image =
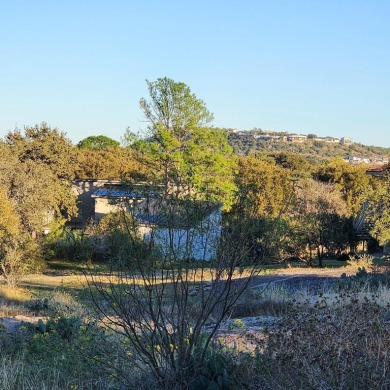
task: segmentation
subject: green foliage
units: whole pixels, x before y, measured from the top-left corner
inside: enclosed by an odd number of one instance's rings
[[[239,212],[254,216],[265,217],[275,217],[280,214],[291,202],[293,194],[293,184],[289,172],[269,161],[249,156],[251,157],[239,158],[238,171],[236,176],[237,196],[237,200],[234,209],[239,210]]]
[[[20,162],[30,161],[39,162],[48,166],[53,173],[60,179],[71,180],[74,176],[74,169],[77,164],[76,157],[76,152],[70,140],[67,138],[65,133],[61,132],[56,128],[53,129],[45,123],[43,121],[40,125],[36,125],[32,127],[25,127],[24,134],[18,131],[8,133],[5,137],[5,143],[10,146],[14,155],[16,155]]]
[[[140,101],[141,108],[150,124],[150,129],[153,134],[159,125],[168,130],[172,131],[175,136],[180,140],[185,136],[187,132],[197,127],[205,126],[213,120],[213,116],[207,109],[203,101],[199,99],[193,94],[188,86],[181,82],[176,82],[164,76],[164,78],[160,78],[153,82],[146,80],[148,86],[150,102],[143,98]]]
[[[153,82],[147,81],[150,97],[150,101],[141,98],[140,105],[149,124],[150,136],[144,139],[140,139],[134,142],[132,147],[138,152],[138,157],[142,163],[149,166],[154,180],[163,184],[165,191],[178,197],[190,196],[196,199],[204,199],[212,201],[223,201],[226,207],[230,206],[233,189],[233,174],[235,167],[235,160],[232,150],[227,141],[227,133],[204,126],[213,120],[203,101],[197,98],[184,83],[176,82],[166,77]]]
[[[75,162],[73,147],[63,134],[54,129],[50,128],[45,124],[31,128],[26,128],[24,136],[19,132],[9,133],[5,138],[5,143],[0,143],[0,186],[5,189],[8,198],[14,202],[14,209],[20,220],[21,228],[33,236],[41,234],[44,228],[53,218],[62,216],[69,217],[77,212],[75,196],[71,191],[68,179],[73,177],[74,166]]]
[[[112,139],[108,137],[103,135],[98,135],[100,136],[90,136],[82,140],[77,144],[78,148],[86,149],[101,150],[106,150],[110,148],[119,148],[120,144],[119,142]]]
[[[9,240],[18,235],[20,227],[20,221],[18,216],[15,211],[15,205],[7,196],[5,189],[0,186],[0,248]]]
[[[273,153],[268,155],[273,158],[276,164],[286,169],[288,169],[295,173],[299,175],[306,176],[310,173],[312,167],[308,160],[305,156],[298,154],[282,152],[278,153]]]
[[[78,317],[61,317],[45,321],[39,320],[37,324],[26,322],[21,323],[18,330],[12,335],[0,335],[0,348],[2,352],[2,366],[0,370],[0,387],[5,388],[28,388],[45,389],[49,388],[68,389],[85,388],[102,389],[119,388],[120,383],[116,378],[115,370],[107,366],[102,365],[102,361],[109,356],[113,359],[116,354],[113,350],[118,346],[107,342],[107,336],[94,323],[84,324]],[[4,368],[8,366],[13,367],[11,380]],[[121,371],[121,366],[112,361],[112,366]],[[23,364],[23,370],[19,370],[18,364]],[[6,341],[12,337],[12,344]]]
[[[372,192],[368,202],[367,218],[370,222],[372,227],[370,231],[371,235],[377,239],[380,245],[384,245],[390,241],[390,175],[386,174],[374,181],[374,191]]]
[[[96,237],[100,243],[100,253],[102,258],[116,267],[121,266],[125,266],[129,267],[136,266],[137,259],[143,259],[140,261],[148,261],[142,255],[151,251],[150,245],[142,240],[138,230],[138,225],[136,219],[131,214],[122,212],[117,212],[108,214],[100,221],[95,233]]]
[[[66,227],[61,223],[55,223],[55,221],[51,225],[51,231],[44,237],[43,244],[46,259],[53,259],[57,258],[64,259],[74,262],[89,262],[94,253],[98,252],[99,242],[93,233],[96,228],[92,225],[88,224],[84,229],[71,229]]]
[[[325,184],[312,179],[301,182],[297,188],[297,200],[292,214],[293,236],[299,246],[308,247],[309,253],[309,262],[311,262],[313,255],[313,250],[320,261],[320,266],[322,266],[321,261],[326,251],[332,254],[339,252],[346,248],[350,242],[351,225],[346,204],[337,188],[331,184]]]
[[[38,242],[25,235],[21,235],[3,244],[0,248],[0,271],[7,285],[11,287],[16,287],[22,278],[28,274],[41,271],[45,268],[42,259],[41,248]]]
[[[313,176],[322,182],[335,184],[339,190],[340,190],[347,205],[352,214],[355,215],[359,212],[362,204],[372,192],[372,184],[369,177],[366,173],[366,165],[352,165],[340,159],[334,159],[319,167]]]
[[[77,170],[75,173],[77,179],[106,179],[145,180],[148,176],[148,168],[141,165],[134,156],[134,150],[130,149],[116,148],[102,149],[104,150],[88,149],[82,148],[78,150],[78,165]]]

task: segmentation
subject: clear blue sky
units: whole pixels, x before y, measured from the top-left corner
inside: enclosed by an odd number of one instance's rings
[[[194,93],[205,101],[210,111],[214,113],[214,126],[244,129],[260,128],[336,137],[347,136],[364,144],[390,147],[390,1],[366,0],[287,1],[279,0],[211,0],[75,1],[12,0],[0,2],[0,138],[9,130],[44,121],[66,132],[74,143],[90,135],[106,135],[118,140],[129,125],[134,132],[146,128],[138,99],[148,96],[145,79],[152,80],[166,76],[189,85]]]

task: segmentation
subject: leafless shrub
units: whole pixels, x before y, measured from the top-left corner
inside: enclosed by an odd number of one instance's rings
[[[92,282],[89,282],[93,300],[100,320],[109,328],[122,336],[130,359],[142,370],[152,373],[159,388],[172,389],[186,389],[190,386],[195,386],[199,377],[203,375],[205,380],[217,383],[217,378],[205,375],[206,362],[210,360],[210,352],[222,321],[229,314],[257,271],[257,264],[250,269],[241,267],[251,248],[247,242],[245,229],[239,228],[232,232],[224,232],[219,239],[216,258],[209,261],[183,259],[182,252],[173,245],[170,251],[155,251],[148,245],[135,245],[130,253],[118,263],[112,264],[111,272],[103,278],[92,274]],[[204,224],[202,234],[214,234]],[[169,232],[172,238],[175,233],[173,227]],[[206,334],[204,325],[209,325]]]

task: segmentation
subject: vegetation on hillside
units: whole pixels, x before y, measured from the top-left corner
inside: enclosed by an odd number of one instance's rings
[[[386,148],[378,146],[368,146],[358,143],[346,144],[317,141],[312,137],[309,136],[305,142],[291,142],[285,141],[263,140],[254,137],[254,135],[263,132],[256,130],[241,132],[237,133],[229,132],[229,142],[232,146],[235,152],[240,155],[249,155],[258,152],[277,153],[281,152],[298,154],[304,157],[311,163],[317,163],[325,161],[338,157],[342,158],[347,155],[356,156],[362,156],[370,158],[382,157],[389,157],[390,153],[390,148]],[[279,136],[288,136],[287,132],[272,132],[272,135]]]

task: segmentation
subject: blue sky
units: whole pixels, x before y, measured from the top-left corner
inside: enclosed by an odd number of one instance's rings
[[[258,128],[335,137],[350,136],[354,141],[366,144],[390,147],[390,1],[367,1],[219,0],[175,1],[171,0],[115,1],[64,1],[15,0],[0,2],[0,138],[9,130],[44,121],[63,130],[74,143],[90,135],[106,135],[119,140],[127,127],[138,131],[146,128],[138,99],[148,96],[145,79],[152,80],[166,76],[186,83],[214,114],[214,126],[247,129]]]

